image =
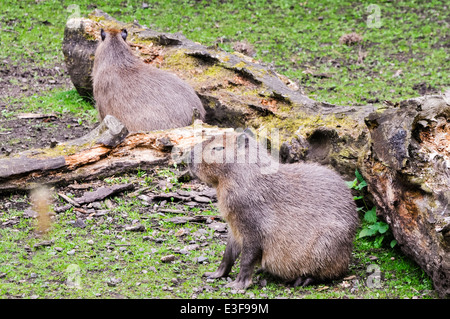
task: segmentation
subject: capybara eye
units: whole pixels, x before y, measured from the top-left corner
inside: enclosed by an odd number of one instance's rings
[[[100,32],[102,41],[104,41],[106,37],[106,31],[105,33],[104,29],[100,29],[102,30]]]

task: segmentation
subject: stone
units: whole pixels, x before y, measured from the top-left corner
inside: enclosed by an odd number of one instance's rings
[[[210,203],[211,201],[212,200],[208,197],[202,196],[196,196],[192,199],[195,201],[199,203]]]
[[[84,219],[79,218],[73,223],[73,227],[84,228],[86,227],[86,225],[84,221],[82,220]]]
[[[161,261],[164,263],[169,263],[175,260],[175,256],[173,255],[169,255],[161,257]]]
[[[26,209],[23,214],[23,217],[26,218],[36,218],[38,217],[38,213],[35,211],[31,209]]]
[[[133,226],[125,227],[126,232],[127,231],[142,232],[144,232],[146,229],[147,228],[143,225],[139,225],[141,224]]]
[[[108,282],[107,280],[107,285],[111,287],[115,287],[116,286],[122,282],[122,279],[120,278],[111,277],[109,280]]]
[[[196,259],[197,263],[204,263],[209,261],[208,257],[202,256],[201,256]]]

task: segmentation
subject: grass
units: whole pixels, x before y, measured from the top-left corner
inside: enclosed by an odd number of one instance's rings
[[[181,32],[191,39],[207,45],[216,44],[226,50],[232,50],[233,42],[246,40],[255,46],[256,58],[274,66],[278,71],[299,82],[307,95],[318,100],[347,105],[366,104],[369,100],[379,104],[386,100],[398,101],[420,95],[414,87],[424,82],[439,92],[450,86],[448,75],[449,69],[448,5],[443,1],[434,0],[426,3],[411,1],[382,2],[378,4],[380,26],[370,22],[375,18],[374,11],[368,11],[371,1],[315,1],[301,2],[281,0],[268,2],[260,0],[250,1],[237,0],[231,1],[147,1],[149,8],[143,9],[141,1],[96,1],[95,6],[89,1],[77,1],[78,9],[73,11],[67,10],[72,1],[30,1],[3,1],[0,7],[0,18],[4,23],[1,42],[11,44],[0,47],[0,57],[8,57],[18,64],[36,63],[43,66],[63,61],[61,50],[64,24],[68,18],[77,14],[86,15],[96,7],[125,22],[132,22],[136,19],[142,24],[158,30],[170,32]],[[356,31],[364,37],[363,43],[352,46],[339,44],[339,39],[342,35]],[[362,63],[356,63],[361,52],[367,56]],[[328,74],[325,78],[312,77],[306,70],[313,74]]]
[[[80,124],[84,121],[95,123],[97,120],[97,111],[92,105],[81,98],[76,91],[77,90],[64,91],[57,89],[49,91],[45,96],[34,94],[28,97],[10,98],[9,101],[12,104],[19,104],[22,106],[16,109],[12,112],[5,111],[6,117],[13,115],[17,112],[35,112],[50,113],[69,114],[78,119],[78,123]]]
[[[169,213],[153,213],[145,202],[135,197],[121,196],[99,202],[108,213],[101,217],[89,217],[85,219],[86,228],[73,227],[78,216],[72,208],[55,216],[49,233],[43,237],[35,234],[35,219],[24,218],[24,210],[29,204],[28,195],[10,195],[7,202],[16,207],[8,210],[0,210],[0,224],[10,220],[18,220],[16,225],[0,228],[0,277],[0,298],[200,298],[254,298],[258,299],[295,298],[436,298],[430,280],[421,269],[397,250],[385,247],[375,248],[371,238],[356,239],[353,260],[348,274],[349,278],[304,288],[293,288],[266,274],[253,275],[254,285],[244,292],[223,288],[228,279],[210,280],[201,277],[204,272],[214,270],[220,262],[226,244],[221,235],[205,225],[196,223],[174,224],[166,219],[181,215]],[[188,188],[176,180],[174,168],[162,168],[152,172],[141,171],[122,178],[121,182],[132,182],[141,187],[149,185],[146,175],[154,176],[152,183],[157,190],[159,181],[173,180],[171,191]],[[218,215],[217,208],[213,205],[193,208],[170,202],[158,203],[162,208],[184,210],[183,215]],[[144,224],[146,230],[142,232],[125,231],[126,225]],[[35,248],[34,245],[45,240],[54,240],[52,245]],[[179,251],[189,245],[197,245],[196,249],[182,255]],[[175,255],[175,260],[168,263],[162,262],[162,256]],[[235,278],[239,270],[238,262],[229,277]],[[198,263],[197,257],[208,257],[207,263]],[[373,278],[379,278],[378,285],[370,287]],[[65,205],[62,200],[55,197],[55,205]],[[379,277],[372,272],[373,267],[379,270]],[[69,286],[74,282],[78,282],[76,287]],[[74,276],[73,266],[78,272]]]
[[[204,225],[195,224],[177,225],[164,220],[176,215],[148,213],[149,208],[139,198],[117,197],[100,202],[108,212],[104,217],[87,219],[85,228],[74,228],[71,223],[76,220],[76,213],[71,209],[56,216],[51,231],[46,238],[36,237],[32,219],[23,218],[29,203],[28,196],[17,194],[0,200],[0,225],[13,220],[13,226],[0,226],[0,298],[115,298],[122,296],[133,298],[345,298],[436,298],[431,281],[417,265],[400,253],[398,247],[381,246],[369,237],[355,239],[354,259],[349,274],[355,278],[304,288],[291,288],[264,274],[254,276],[255,284],[244,294],[223,288],[226,279],[208,282],[200,274],[218,267],[225,245],[219,235]],[[379,3],[381,27],[372,27],[368,21],[373,13],[366,11],[371,1],[242,1],[145,1],[150,8],[144,9],[141,1],[89,1],[77,1],[80,16],[85,16],[96,6],[120,20],[131,23],[135,18],[141,23],[159,31],[180,32],[192,40],[232,51],[234,42],[246,40],[255,47],[257,59],[271,65],[279,72],[298,82],[306,94],[314,99],[342,105],[381,104],[385,100],[398,101],[420,95],[417,88],[424,83],[438,93],[449,87],[449,67],[448,4],[443,1],[383,1]],[[5,67],[49,69],[64,62],[61,47],[65,22],[78,11],[66,10],[74,1],[17,1],[7,0],[0,3],[0,64]],[[54,90],[46,89],[27,96],[19,94],[2,98],[0,102],[2,119],[11,119],[19,112],[56,112],[70,115],[81,121],[95,122],[96,112],[88,103],[83,102],[74,90],[59,88]],[[108,184],[138,182],[142,186],[153,186],[157,180],[168,180],[172,185],[167,191],[186,187],[175,178],[172,169],[165,168],[154,172],[138,171],[132,175],[111,177],[104,181]],[[364,42],[353,46],[341,45],[338,40],[342,35],[356,31],[363,36]],[[211,206],[201,209],[182,207],[186,214],[217,214],[216,208]],[[67,270],[73,264],[82,288],[68,288],[67,281],[72,273]],[[144,233],[127,232],[122,226],[131,225],[135,220],[147,227]],[[380,269],[381,286],[369,287],[368,281],[374,273],[369,269]],[[199,243],[200,247],[186,255],[174,252],[192,243]],[[52,246],[36,248],[33,245],[45,239],[55,240]],[[163,263],[160,258],[170,254],[178,256],[172,263]],[[25,85],[18,79],[7,79],[8,85],[19,86]],[[208,256],[208,263],[198,263],[195,257]],[[110,285],[113,278],[121,278],[121,283]],[[167,208],[180,207],[170,202],[163,205]],[[33,71],[32,78],[40,79],[39,72]],[[145,235],[162,240],[143,240]],[[365,60],[358,64],[358,57],[365,55]],[[177,235],[182,227],[187,235]],[[230,277],[236,277],[238,264]],[[74,249],[74,255],[66,254]]]

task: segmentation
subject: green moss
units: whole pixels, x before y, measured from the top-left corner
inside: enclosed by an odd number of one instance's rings
[[[45,158],[49,157],[68,156],[75,154],[85,149],[91,148],[91,147],[95,145],[95,142],[89,142],[80,145],[60,144],[52,148],[48,148],[38,149],[34,150],[34,154],[36,154],[31,157]]]
[[[204,71],[201,73],[201,77],[204,78],[222,78],[230,76],[232,76],[232,73],[229,71],[220,66],[216,65],[209,67]]]
[[[246,65],[247,64],[243,61],[240,62],[233,66],[236,68],[244,68]]]
[[[269,130],[274,129],[280,129],[280,136],[283,142],[291,138],[295,133],[304,136],[308,136],[315,130],[319,128],[327,128],[334,129],[337,127],[341,127],[340,131],[345,132],[353,136],[359,136],[359,130],[355,121],[348,117],[338,118],[334,115],[309,115],[305,113],[296,113],[295,118],[281,118],[275,115],[271,115],[264,117],[254,118],[252,125],[255,127],[263,127]]]
[[[195,68],[198,64],[197,60],[195,58],[185,54],[186,50],[182,49],[178,49],[171,52],[164,56],[163,68],[166,69],[187,70],[191,70]]]
[[[92,14],[90,14],[89,13],[88,18],[96,22],[98,22],[105,21],[105,17],[103,16],[99,16]]]

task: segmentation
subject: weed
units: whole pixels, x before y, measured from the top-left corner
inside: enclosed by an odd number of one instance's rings
[[[389,225],[385,222],[378,219],[376,212],[376,206],[374,206],[369,209],[363,194],[364,189],[367,187],[367,183],[362,176],[358,170],[355,171],[355,178],[353,181],[347,182],[348,187],[354,189],[360,193],[360,195],[354,197],[354,201],[361,201],[364,205],[356,208],[357,210],[363,213],[362,229],[360,231],[357,238],[370,237],[374,237],[373,244],[375,248],[380,248],[382,244],[385,237],[390,235],[388,231],[389,231]],[[394,238],[390,242],[390,247],[394,248],[397,242]]]

